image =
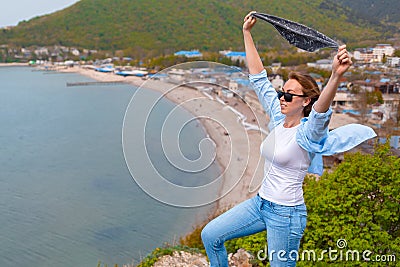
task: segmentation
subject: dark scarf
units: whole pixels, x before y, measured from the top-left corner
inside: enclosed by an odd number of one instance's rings
[[[259,13],[253,13],[252,16],[263,20],[268,22],[273,25],[284,38],[291,44],[297,47],[307,51],[312,52],[321,48],[329,47],[333,48],[338,49],[338,45],[335,41],[321,33],[313,29],[301,24],[275,16],[267,14]]]

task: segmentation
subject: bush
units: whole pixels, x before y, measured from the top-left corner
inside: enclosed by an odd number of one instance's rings
[[[357,250],[362,258],[362,251],[368,250],[374,253],[368,258],[373,259],[375,255],[394,255],[399,256],[400,246],[400,159],[390,153],[390,148],[387,144],[376,147],[374,155],[365,155],[360,153],[346,154],[343,162],[337,166],[333,172],[324,174],[319,181],[311,177],[306,177],[304,195],[308,210],[308,222],[302,245],[302,250],[315,250],[320,257],[322,251],[331,248],[345,253],[350,250]],[[360,258],[360,262],[354,261],[346,261],[346,266],[374,266],[373,263],[363,262]],[[333,261],[330,266],[343,266],[344,261]],[[329,262],[329,257],[325,255],[325,261]],[[377,267],[382,265],[375,263]]]

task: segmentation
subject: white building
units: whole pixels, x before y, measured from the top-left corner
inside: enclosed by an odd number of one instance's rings
[[[49,55],[49,51],[48,48],[44,47],[40,47],[42,48],[37,48],[34,52],[37,56],[46,55],[46,56]]]
[[[238,83],[234,81],[230,81],[228,86],[229,90],[233,91],[234,92],[238,92],[239,88],[238,87]]]
[[[332,60],[328,59],[322,59],[312,63],[307,63],[308,68],[309,67],[322,69],[331,70],[332,66]]]
[[[387,57],[387,65],[391,67],[399,67],[400,65],[400,57]]]
[[[284,82],[284,81],[280,75],[276,75],[271,81],[272,86],[277,90],[281,90],[283,88]]]
[[[338,107],[347,108],[351,108],[356,100],[355,96],[351,94],[343,92],[337,92],[332,103],[332,107],[334,108]]]
[[[369,48],[370,49],[362,48],[358,48],[360,49],[356,49],[353,55],[355,60],[365,62],[372,62],[374,57],[373,53],[373,49]]]
[[[79,56],[80,54],[79,50],[74,48],[73,49],[72,47],[71,52],[74,56]]]
[[[384,56],[389,57],[393,55],[395,51],[395,49],[389,44],[377,44],[373,49],[373,51],[374,61],[378,62],[382,62],[382,60]]]
[[[21,48],[21,52],[24,56],[29,57],[31,55],[31,51],[30,50],[25,48]]]
[[[167,73],[170,79],[178,81],[184,81],[186,76],[188,72],[182,69],[173,69]]]

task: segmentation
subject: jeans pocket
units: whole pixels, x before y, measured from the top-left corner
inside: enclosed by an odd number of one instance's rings
[[[271,203],[271,209],[274,214],[284,217],[289,218],[291,217],[291,211],[292,207],[280,205],[278,204]]]

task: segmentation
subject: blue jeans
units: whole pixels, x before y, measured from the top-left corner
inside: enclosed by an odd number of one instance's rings
[[[250,199],[241,203],[213,220],[206,225],[202,231],[201,235],[210,263],[210,267],[228,267],[227,252],[223,242],[228,240],[253,234],[266,230],[267,232],[267,237],[268,253],[263,251],[263,255],[267,255],[272,267],[291,266],[296,266],[296,259],[301,239],[306,226],[307,214],[305,204],[294,206],[287,206],[279,205],[263,199],[258,195]]]

